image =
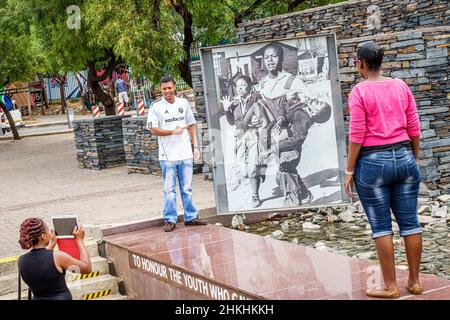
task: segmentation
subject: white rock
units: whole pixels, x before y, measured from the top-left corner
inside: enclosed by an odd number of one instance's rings
[[[280,221],[275,220],[271,222],[273,223],[272,224],[276,226],[280,225]]]
[[[278,239],[282,238],[284,236],[284,232],[280,230],[277,230],[273,232],[272,235],[273,238]]]
[[[326,246],[324,242],[322,242],[318,241],[320,242],[315,243],[314,247],[317,248],[317,247]]]
[[[395,231],[399,231],[399,227],[397,223],[394,221],[392,223],[392,230]]]
[[[428,205],[424,205],[420,207],[418,211],[418,214],[421,215],[425,213],[431,213],[431,209]]]
[[[294,238],[291,242],[292,244],[296,244],[296,246],[299,242],[298,238]]]
[[[370,224],[366,224],[365,230],[366,229],[367,230],[371,230],[371,228]]]
[[[434,217],[442,218],[446,218],[448,209],[446,208],[448,207],[444,206],[432,211],[431,216]]]
[[[250,226],[246,226],[245,225],[244,230],[250,230]]]
[[[288,223],[284,223],[281,225],[281,229],[283,232],[287,232],[289,229],[289,225]]]
[[[324,245],[325,246],[320,246],[316,248],[316,250],[323,251],[327,251],[327,252],[331,251],[331,249]]]
[[[427,225],[433,221],[434,219],[430,216],[423,216],[423,215],[418,217],[419,221],[420,224],[423,225]]]
[[[225,226],[221,223],[215,223],[216,226],[223,226],[221,227]]]
[[[438,197],[437,198],[438,201],[442,202],[446,203],[444,202],[450,201],[450,195],[446,194],[444,195],[442,195]]]
[[[237,229],[244,225],[244,219],[245,219],[243,215],[241,214],[237,214],[233,216],[231,223],[232,228]]]
[[[354,222],[355,220],[354,216],[353,218],[353,214],[350,209],[345,211],[340,213],[339,216],[340,220],[344,221],[345,222]]]
[[[364,260],[368,260],[374,257],[375,253],[371,251],[371,252],[358,253],[357,256],[356,254],[357,259]]]
[[[355,231],[360,230],[360,227],[359,227],[355,225],[354,226],[350,226],[349,229],[350,230]]]
[[[322,227],[321,226],[313,224],[309,222],[306,222],[302,224],[302,229],[305,231],[311,231],[318,230]]]
[[[350,205],[347,210],[347,211],[351,211],[349,212],[354,213],[358,211],[357,207],[353,205]]]

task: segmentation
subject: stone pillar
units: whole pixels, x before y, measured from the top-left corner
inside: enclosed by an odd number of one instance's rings
[[[126,162],[128,173],[138,173],[145,174],[162,175],[159,159],[158,137],[151,134],[151,132],[145,128],[147,119],[147,117],[133,117],[131,118],[125,118],[122,120],[123,134],[123,139]],[[194,161],[194,173],[201,172],[202,165],[202,161]],[[200,121],[195,114],[194,114],[198,122]]]
[[[78,120],[73,121],[78,164],[79,168],[86,168],[96,170],[100,170],[125,164],[125,157],[122,127],[122,116],[106,116],[106,117]]]

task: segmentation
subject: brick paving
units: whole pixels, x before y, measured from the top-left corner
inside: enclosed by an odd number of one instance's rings
[[[162,178],[158,176],[138,174],[128,174],[125,166],[96,171],[78,168],[73,133],[64,134],[29,138],[18,141],[0,141],[0,180],[2,184],[0,199],[0,232],[3,236],[0,241],[0,258],[17,254],[22,252],[17,242],[20,223],[27,217],[35,216],[45,219],[49,224],[51,215],[77,214],[82,225],[107,225],[142,220],[161,215],[162,203]],[[193,187],[195,203],[199,209],[215,207],[214,195],[212,182],[203,180],[203,175],[194,175]],[[182,210],[180,197],[177,206]]]

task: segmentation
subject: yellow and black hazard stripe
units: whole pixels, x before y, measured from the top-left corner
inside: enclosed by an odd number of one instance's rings
[[[95,299],[101,297],[107,296],[112,294],[112,290],[111,289],[107,290],[99,291],[87,294],[85,294],[82,296],[82,300],[90,300]]]
[[[72,282],[83,279],[91,278],[99,276],[99,272],[97,270],[96,272],[92,272],[87,274],[79,274],[72,276]]]

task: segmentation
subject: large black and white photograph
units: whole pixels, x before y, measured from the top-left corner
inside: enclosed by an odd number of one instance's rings
[[[212,48],[213,70],[217,101],[213,104],[208,102],[208,108],[217,108],[214,113],[219,115],[219,127],[223,157],[223,166],[225,173],[226,194],[229,212],[236,212],[283,208],[314,206],[342,202],[342,196],[339,172],[338,145],[330,76],[329,55],[326,36],[303,38]]]

